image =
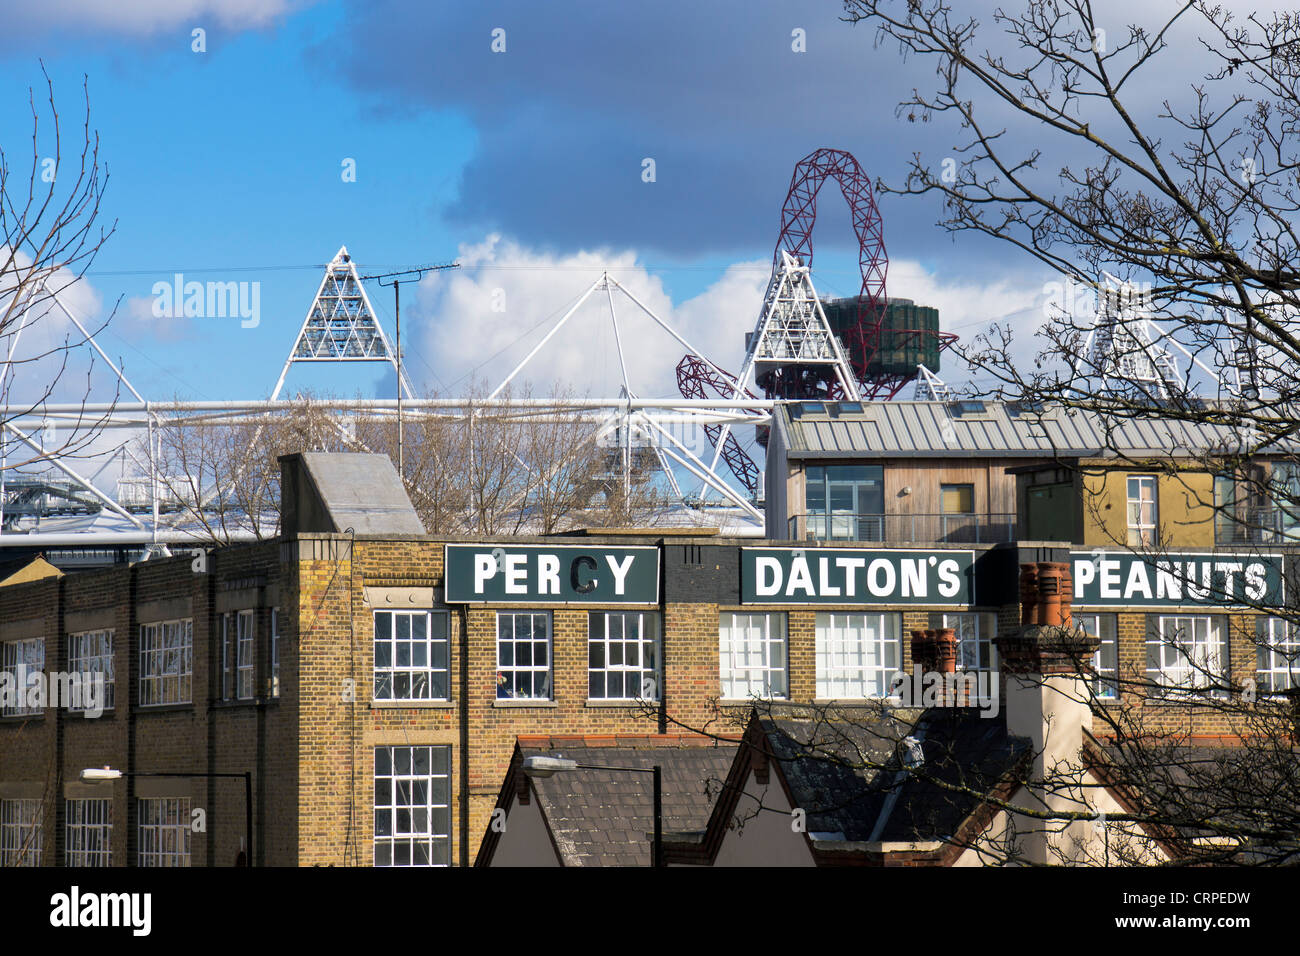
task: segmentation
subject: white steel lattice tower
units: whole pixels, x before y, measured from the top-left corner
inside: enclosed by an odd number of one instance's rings
[[[951,400],[951,390],[944,381],[928,369],[923,363],[917,366],[918,372],[916,380],[913,401],[947,402]]]
[[[1089,363],[1093,373],[1100,378],[1103,390],[1121,394],[1135,394],[1165,400],[1184,389],[1175,358],[1168,349],[1158,342],[1149,320],[1140,314],[1141,293],[1132,283],[1120,281],[1106,273],[1107,280],[1113,287],[1101,291],[1096,323],[1090,335]]]
[[[388,362],[400,376],[400,387],[408,397],[414,397],[404,372],[399,369],[395,352],[378,321],[346,247],[342,247],[327,267],[319,289],[312,302],[272,394],[272,400],[277,399],[291,365],[298,362]]]
[[[846,399],[860,400],[859,388],[842,345],[832,329],[810,278],[810,270],[787,252],[782,252],[782,267],[773,274],[767,289],[758,326],[750,339],[748,353],[740,378],[741,385],[745,384],[750,374],[760,383],[767,373],[794,367],[822,366],[837,379]]]

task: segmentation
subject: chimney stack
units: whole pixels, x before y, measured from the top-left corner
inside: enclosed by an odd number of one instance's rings
[[[1029,739],[1033,756],[1029,780],[1039,799],[1050,809],[1076,813],[1089,808],[1087,794],[1068,782],[1079,778],[1084,731],[1091,731],[1092,717],[1087,689],[1092,655],[1100,643],[1098,639],[1072,627],[1072,578],[1069,564],[1060,561],[1021,565],[1022,625],[1019,630],[996,638],[1006,690],[1005,709],[1008,734]],[[1048,825],[1024,835],[1023,848],[1032,863],[1060,862],[1059,855],[1069,841],[1059,825]]]
[[[1031,675],[1086,675],[1099,640],[1074,629],[1072,621],[1072,577],[1069,565],[1063,561],[1021,565],[1022,625],[1019,631],[996,638],[1004,673]]]
[[[957,673],[958,642],[954,628],[945,627],[937,629],[911,630],[913,668],[923,677],[928,674],[948,675]],[[944,705],[952,704],[969,705],[967,695],[956,682],[945,679],[939,694],[939,704]]]
[[[911,634],[911,650],[913,666],[922,672],[935,671],[937,662],[937,653],[934,630],[928,630],[912,629]]]

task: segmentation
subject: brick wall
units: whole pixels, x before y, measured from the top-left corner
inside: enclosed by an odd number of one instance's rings
[[[253,773],[254,863],[295,863],[292,814],[283,812],[296,786],[295,728],[286,721],[282,702],[265,700],[224,704],[218,700],[219,625],[214,608],[221,592],[239,584],[238,594],[257,610],[255,689],[260,690],[270,678],[267,646],[271,603],[279,589],[279,546],[272,543],[224,548],[210,555],[206,571],[196,574],[189,555],[0,588],[0,622],[42,618],[46,672],[67,670],[68,633],[102,628],[113,630],[114,707],[96,719],[50,706],[38,717],[0,718],[0,786],[39,781],[44,792],[43,863],[61,866],[65,851],[65,798],[108,799],[112,809],[111,854],[115,866],[136,862],[138,796],[189,796],[191,809],[200,811],[204,829],[190,831],[191,865],[233,864],[245,832],[245,793],[242,779],[200,779],[142,776],[146,774]],[[139,707],[140,624],[188,616],[192,621],[192,668],[190,702],[153,707]],[[81,769],[105,766],[128,773],[127,779],[92,785],[80,783]],[[293,669],[282,650],[282,673]]]
[[[113,862],[135,862],[137,795],[158,792],[159,782],[136,777],[87,791],[77,782],[80,768],[105,765],[137,771],[253,773],[255,864],[340,865],[373,863],[374,748],[397,745],[438,745],[451,747],[451,862],[473,862],[519,734],[611,736],[705,728],[723,735],[739,734],[747,705],[719,706],[719,614],[756,610],[739,604],[739,542],[666,542],[662,558],[662,592],[677,598],[661,605],[663,698],[661,707],[588,701],[588,612],[614,606],[552,606],[553,700],[498,701],[496,612],[513,606],[446,605],[442,598],[444,542],[428,538],[352,539],[344,535],[305,535],[296,540],[218,548],[197,573],[188,556],[0,588],[0,630],[39,626],[46,637],[46,669],[63,669],[67,632],[95,620],[115,628],[116,707],[97,721],[51,709],[39,718],[0,719],[0,788],[16,783],[39,784],[54,798],[45,801],[44,863],[63,862],[63,793],[104,795],[113,801]],[[450,615],[450,701],[420,704],[372,702],[374,595],[409,592]],[[193,618],[193,702],[175,707],[138,708],[139,626],[164,614]],[[256,685],[260,696],[269,678],[265,648],[272,607],[280,607],[280,694],[278,700],[220,701],[220,613],[253,608],[258,642]],[[245,825],[242,779],[169,782],[206,813],[207,832],[192,834],[193,865],[230,865],[238,854]],[[815,623],[818,610],[850,610],[793,605],[761,608],[786,615],[790,698],[805,703],[816,696]],[[1210,735],[1235,732],[1226,716],[1202,714],[1189,724],[1186,707],[1141,701],[1155,725]],[[1147,614],[1126,611],[1118,615],[1120,667],[1145,671]],[[1234,613],[1228,639],[1235,680],[1254,673],[1253,617]],[[911,669],[909,631],[932,626],[947,607],[872,608],[901,614],[902,669]],[[1011,603],[980,608],[996,615],[999,633],[1019,627],[1019,606]],[[622,538],[606,543],[656,543]]]

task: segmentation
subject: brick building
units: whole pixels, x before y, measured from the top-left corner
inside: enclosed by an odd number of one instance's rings
[[[1021,622],[1017,567],[1047,559],[1075,561],[1076,609],[1118,615],[1110,659],[1104,643],[1097,664],[1145,664],[1147,602],[1123,591],[1137,572],[1096,563],[1096,554],[1061,542],[734,540],[692,530],[466,540],[424,534],[386,458],[305,454],[284,459],[283,537],[123,567],[26,580],[0,587],[0,642],[4,669],[100,675],[113,690],[99,717],[30,699],[6,704],[0,716],[0,863],[231,866],[247,851],[254,865],[470,864],[486,831],[518,738],[540,735],[637,736],[705,726],[741,734],[754,696],[853,704],[888,694],[894,674],[911,670],[910,631],[950,627],[958,633],[960,668],[997,677],[995,636]],[[1259,665],[1244,635],[1254,614],[1227,609],[1209,593],[1179,598],[1237,623],[1223,629],[1236,675],[1255,677]],[[82,782],[81,770],[106,766],[124,773],[116,782]],[[1250,578],[1273,588],[1281,579],[1281,557]],[[246,848],[244,773],[251,783],[252,845]]]

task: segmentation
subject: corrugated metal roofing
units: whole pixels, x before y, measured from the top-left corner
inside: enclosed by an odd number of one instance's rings
[[[995,455],[1001,457],[1105,457],[1119,452],[1133,458],[1243,451],[1247,436],[1238,428],[1155,417],[1107,420],[1095,413],[1051,407],[1012,415],[1014,403],[985,402],[983,412],[962,412],[956,402],[888,402],[866,403],[861,413],[791,415],[789,405],[779,405],[774,414],[775,426],[783,430],[791,458],[808,458],[871,454],[909,456]]]

